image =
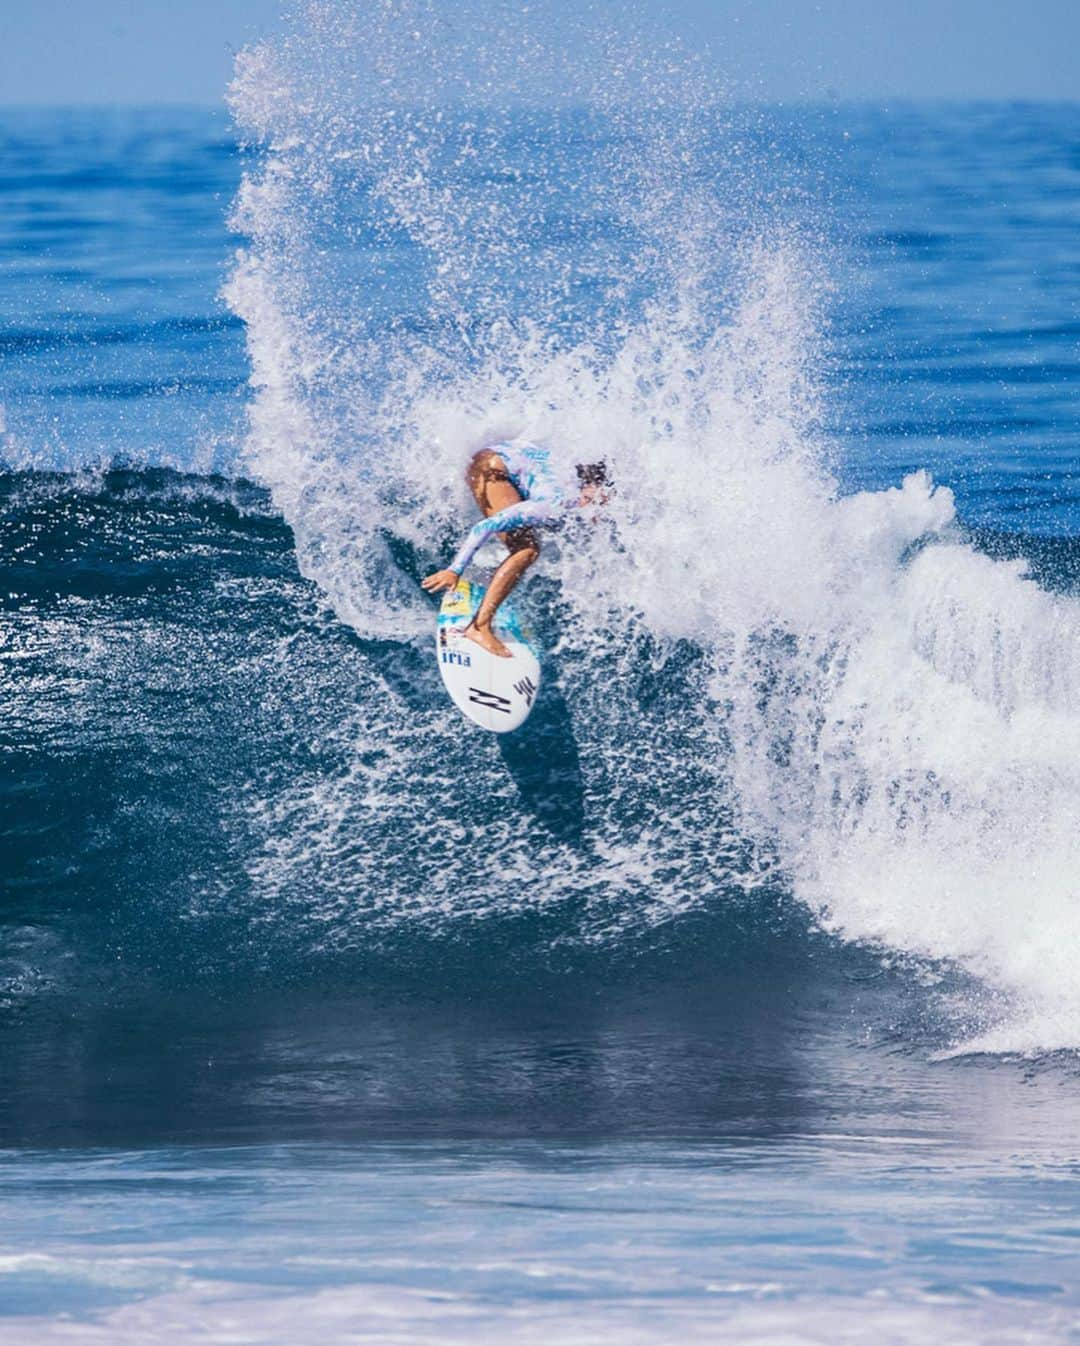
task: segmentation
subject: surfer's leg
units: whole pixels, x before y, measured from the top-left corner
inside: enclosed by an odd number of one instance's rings
[[[492,622],[499,607],[516,585],[524,573],[538,558],[540,549],[535,533],[530,529],[520,529],[500,535],[511,553],[495,572],[474,620],[466,630],[465,635],[493,654],[508,657],[509,651],[492,629]]]
[[[493,654],[505,657],[510,653],[492,630],[491,623],[498,608],[539,553],[539,546],[532,531],[525,528],[498,534],[511,553],[495,572],[475,619],[464,631],[466,636]],[[466,473],[466,478],[478,505],[485,518],[522,503],[524,498],[511,481],[500,456],[489,450],[483,450],[473,456]]]

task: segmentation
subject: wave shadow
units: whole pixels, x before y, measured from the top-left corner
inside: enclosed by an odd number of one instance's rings
[[[546,677],[540,691],[539,701],[530,717],[519,730],[499,736],[498,744],[504,763],[518,790],[522,801],[541,825],[557,840],[576,847],[582,845],[585,819],[584,788],[579,755],[569,710],[558,684],[558,670],[550,655],[545,655]]]
[[[354,635],[354,640],[388,687],[413,713],[426,714],[431,712],[444,692],[434,656],[434,645],[429,651],[417,642],[368,640]]]

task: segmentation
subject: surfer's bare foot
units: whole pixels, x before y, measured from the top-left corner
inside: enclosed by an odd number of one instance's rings
[[[492,654],[501,657],[507,658],[511,657],[510,651],[494,634],[490,627],[480,627],[471,623],[464,632],[465,637],[473,641]]]

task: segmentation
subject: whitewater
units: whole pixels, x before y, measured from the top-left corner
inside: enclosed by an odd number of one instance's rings
[[[823,422],[827,264],[836,249],[801,183],[765,186],[774,164],[737,165],[741,130],[693,62],[638,57],[631,74],[583,70],[582,106],[505,113],[484,105],[495,96],[524,98],[553,58],[534,27],[514,51],[482,48],[457,70],[479,107],[460,121],[441,110],[461,89],[423,80],[436,54],[395,5],[371,15],[379,55],[357,104],[354,24],[321,15],[319,63],[297,38],[244,54],[231,98],[241,132],[267,152],[241,185],[233,225],[250,237],[224,293],[246,326],[255,393],[246,459],[294,531],[300,566],[349,625],[366,637],[422,640],[429,620],[410,569],[394,563],[392,538],[432,558],[468,525],[461,464],[477,446],[511,434],[547,443],[566,466],[602,454],[619,484],[607,528],[569,535],[543,573],[559,580],[561,650],[574,667],[575,731],[608,766],[632,756],[647,792],[682,774],[682,736],[596,709],[630,695],[642,638],[659,664],[683,641],[701,652],[692,708],[678,711],[708,760],[698,795],[655,823],[659,835],[634,845],[616,816],[605,865],[627,921],[701,900],[701,876],[684,873],[687,828],[711,836],[712,873],[727,866],[726,827],[756,853],[728,877],[741,885],[775,869],[832,932],[919,959],[951,961],[987,982],[1011,1007],[970,1044],[1027,1052],[1072,1046],[1080,1027],[1072,966],[1077,923],[1077,602],[1038,590],[1020,561],[988,559],[957,527],[953,490],[914,470],[888,488],[843,495],[832,470],[838,451]],[[534,877],[539,901],[583,880],[572,860],[499,835],[499,852]],[[386,255],[415,287],[405,316]],[[416,736],[430,744],[439,706]],[[408,757],[424,752],[406,730]]]

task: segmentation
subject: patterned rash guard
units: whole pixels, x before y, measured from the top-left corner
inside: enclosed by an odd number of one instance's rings
[[[508,441],[488,446],[488,450],[503,460],[508,478],[523,497],[521,501],[478,521],[469,532],[448,568],[461,575],[483,543],[496,534],[526,527],[549,527],[557,523],[576,496],[567,485],[559,481],[552,468],[549,451],[536,445],[521,441]]]

